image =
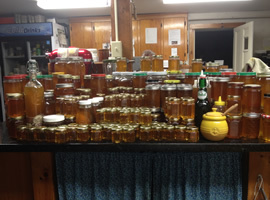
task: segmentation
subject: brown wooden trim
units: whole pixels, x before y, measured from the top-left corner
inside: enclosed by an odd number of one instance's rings
[[[150,19],[157,19],[172,18],[187,18],[187,13],[173,13],[171,14],[143,14],[137,15],[137,20]]]
[[[111,16],[97,16],[95,17],[79,17],[69,18],[69,23],[87,23],[96,22],[107,21],[111,21]]]

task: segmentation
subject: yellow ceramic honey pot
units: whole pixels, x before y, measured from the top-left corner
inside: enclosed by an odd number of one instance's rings
[[[203,115],[203,119],[200,127],[201,135],[202,133],[203,137],[211,141],[220,141],[224,139],[227,136],[228,132],[228,125],[226,120],[226,116],[224,116],[224,114],[220,112],[216,112],[217,108],[212,108],[213,112],[209,112]]]

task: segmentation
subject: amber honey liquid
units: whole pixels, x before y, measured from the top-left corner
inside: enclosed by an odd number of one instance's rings
[[[152,71],[163,71],[163,59],[153,59],[152,64]]]
[[[179,60],[176,59],[172,60],[169,59],[169,65],[168,70],[171,71],[179,71],[180,69]]]
[[[127,64],[126,60],[118,60],[117,63],[117,71],[119,72],[123,72],[127,71]]]
[[[149,59],[142,59],[141,62],[141,71],[151,71],[151,60]]]

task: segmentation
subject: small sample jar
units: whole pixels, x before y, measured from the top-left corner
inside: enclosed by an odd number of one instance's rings
[[[196,59],[192,61],[192,72],[201,72],[203,64],[202,59]]]
[[[26,133],[25,129],[28,127],[25,125],[21,125],[17,126],[16,130],[17,136],[13,131],[13,135],[16,135],[16,138],[13,139],[17,139],[19,141],[25,141],[26,139]]]
[[[184,98],[182,99],[181,108],[181,117],[183,120],[188,119],[194,119],[195,115],[195,100],[192,98]]]
[[[45,101],[44,108],[44,115],[49,115],[56,114],[55,103],[54,95],[53,92],[44,92],[44,103]]]
[[[39,126],[41,127],[36,127],[34,130],[34,137],[35,141],[42,142],[46,142],[45,129],[47,128],[43,126]]]
[[[146,84],[147,77],[147,73],[135,72],[137,73],[133,73],[133,88],[145,88]]]
[[[219,70],[219,64],[217,63],[208,62],[207,64],[206,62],[205,71],[206,72],[218,72]]]
[[[240,72],[238,73],[237,74],[237,81],[240,82],[244,82],[244,84],[255,84],[256,82],[256,72]]]
[[[58,57],[54,60],[56,61],[54,67],[54,71],[57,72],[62,72],[66,73],[66,65],[68,61],[68,59],[66,58]]]
[[[22,78],[21,80],[20,76],[4,76],[3,84],[4,88],[4,94],[11,93],[23,93],[23,88],[25,87],[22,87]]]
[[[243,90],[244,82],[229,82],[228,84],[227,91],[227,95],[236,95],[241,97],[242,99],[242,94]]]
[[[44,129],[45,134],[46,142],[50,143],[54,143],[55,141],[55,131],[56,127],[48,127]]]
[[[112,142],[117,144],[122,142],[122,128],[113,128],[112,131],[111,135],[112,133]]]
[[[229,79],[230,78],[224,77],[218,77],[214,78],[211,82],[211,97],[212,101],[217,101],[219,100],[219,96],[221,96],[221,99],[225,100],[227,97],[227,90]]]
[[[152,58],[152,71],[159,72],[164,71],[163,64],[163,56],[161,55],[153,55]]]
[[[36,127],[28,127],[25,129],[26,133],[26,140],[25,141],[29,142],[33,142],[35,140],[34,137],[34,132]]]
[[[60,84],[56,84],[55,93],[54,92],[55,98],[63,96],[67,96],[68,95],[73,96],[75,92],[74,89],[74,84],[72,83],[58,83]]]
[[[193,117],[192,119],[186,119],[182,120],[181,125],[188,126],[195,126],[195,122]]]
[[[227,138],[234,139],[240,139],[240,138],[242,131],[242,115],[227,115],[226,117],[229,131],[228,132]]]
[[[182,125],[179,125],[175,126],[175,129],[174,140],[178,142],[184,142],[185,140],[185,134],[186,126]]]
[[[88,142],[90,138],[90,136],[89,131],[87,126],[78,126],[77,128],[76,126],[77,137],[76,141],[79,142]]]
[[[174,141],[175,137],[175,133],[174,126],[172,125],[168,125],[166,128],[166,140],[167,142],[171,142]]]
[[[24,98],[22,93],[7,93],[6,95],[7,99],[6,104],[6,109],[7,107],[6,113],[8,117],[16,117],[25,115],[25,105]]]
[[[77,111],[76,106],[73,105],[76,104],[76,100],[74,98],[70,97],[66,98],[65,98],[63,102],[63,114],[66,116],[75,116]]]
[[[66,125],[74,123],[76,123],[76,117],[71,115],[69,116],[65,116],[65,123]]]
[[[141,110],[140,117],[140,122],[138,122],[142,125],[150,125],[152,123],[152,119],[151,112],[147,110],[143,110],[142,112]]]
[[[6,125],[8,130],[9,137],[16,139],[17,137],[17,127],[21,125],[24,125],[25,124],[25,120],[24,116],[19,116],[15,117],[12,117],[7,119]]]
[[[107,94],[106,81],[105,77],[107,76],[104,74],[92,74],[91,77],[91,89],[92,95],[93,97],[100,96],[97,94],[105,94],[103,95]]]
[[[115,59],[117,60],[116,63],[116,71],[119,72],[126,72],[127,70],[127,59],[124,57],[120,58]]]
[[[165,98],[168,97],[176,97],[176,84],[165,84],[161,86],[161,106],[164,110],[165,106]]]
[[[66,141],[69,142],[76,142],[77,138],[77,134],[76,129],[77,126],[68,126],[67,128]]]
[[[151,71],[151,60],[150,56],[143,56],[142,58],[141,56],[140,65],[141,63],[140,71]]]
[[[241,115],[242,113],[242,106],[241,97],[236,95],[228,95],[226,103],[227,107],[228,108],[229,108],[234,105],[237,104],[239,105],[234,109],[226,114],[231,115]]]
[[[258,73],[257,75],[257,79],[256,83],[260,85],[261,85],[261,106],[263,109],[264,105],[264,94],[270,93],[270,73]]]
[[[266,93],[265,95],[264,93],[264,102],[263,113],[267,115],[270,115],[270,93]]]
[[[98,126],[93,126],[95,127],[91,127],[90,138],[92,142],[102,142],[103,137],[102,132],[102,127]]]
[[[179,56],[170,56],[169,58],[168,71],[179,71],[180,69],[180,61]]]
[[[242,101],[242,112],[245,113],[250,113],[252,112],[256,113],[260,113],[261,111],[261,86],[257,84],[248,84],[244,85]]]
[[[65,123],[65,116],[63,115],[46,115],[48,116],[43,116],[43,126],[50,127],[58,127],[56,126],[64,125]]]
[[[190,84],[177,84],[177,98],[186,97],[192,97],[193,86]]]
[[[147,107],[153,108],[158,110],[156,111],[159,111],[161,106],[160,97],[160,87],[162,87],[158,84],[150,84],[145,87],[146,93],[146,103],[148,104]]]
[[[153,137],[152,138],[151,131],[151,127],[149,126],[142,126],[140,127],[139,140],[143,142],[147,142],[151,141]]]
[[[43,83],[44,91],[45,91],[54,89],[53,84],[53,76],[51,75],[43,75],[43,79],[44,85]]]
[[[259,135],[260,127],[260,114],[258,113],[243,113],[242,124],[242,129],[241,138],[246,139],[257,139]]]
[[[262,139],[267,142],[270,142],[270,130],[269,132],[270,128],[270,115],[262,114],[262,134],[261,139]]]
[[[67,141],[66,137],[67,133],[67,129],[65,128],[59,128],[59,127],[55,129],[55,143],[58,144],[62,144],[66,143],[66,139]]]
[[[93,118],[92,117],[93,113],[92,112],[91,101],[85,100],[81,100],[83,101],[79,101],[79,105],[77,110],[76,119],[76,123],[79,124],[89,124],[93,122]]]
[[[72,78],[72,82],[74,85],[75,90],[77,88],[81,88],[81,83],[80,76],[78,75],[73,75]]]
[[[132,128],[128,127],[130,128],[125,128],[123,129],[124,137],[122,137],[123,142],[130,143],[132,143],[136,141],[135,129],[133,128]]]
[[[199,141],[199,134],[198,127],[194,126],[189,126],[187,127],[186,128],[185,133],[185,137],[186,141],[193,143],[195,143]]]
[[[72,80],[72,75],[70,74],[59,74],[57,77],[57,83],[73,83]]]

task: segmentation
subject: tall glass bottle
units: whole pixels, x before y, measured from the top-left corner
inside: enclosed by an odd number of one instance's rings
[[[199,129],[201,124],[203,118],[203,114],[204,114],[211,111],[211,106],[208,100],[207,93],[207,82],[206,77],[203,73],[203,71],[201,71],[201,74],[199,78],[199,82],[198,87],[199,87],[197,100],[195,106],[195,124]]]
[[[41,83],[37,80],[38,65],[36,61],[37,60],[30,60],[27,62],[27,66],[29,74],[29,82],[26,84],[24,89],[25,101],[26,119],[28,124],[30,124],[33,126],[41,126],[42,122],[42,117],[44,110],[44,89]]]

